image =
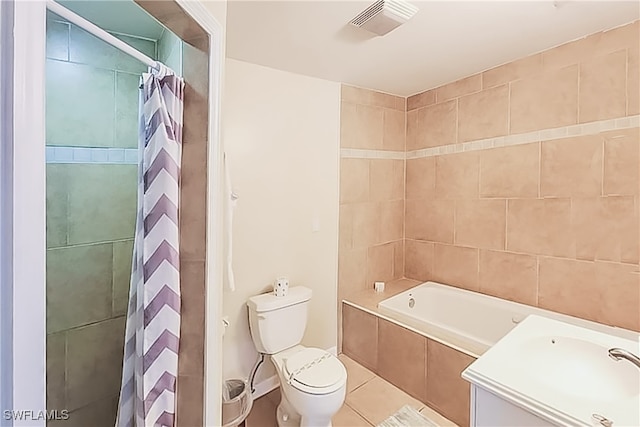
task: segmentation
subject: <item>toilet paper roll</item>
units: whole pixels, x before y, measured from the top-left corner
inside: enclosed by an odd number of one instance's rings
[[[289,280],[286,278],[279,278],[275,280],[273,289],[275,297],[283,297],[287,295],[289,286]]]

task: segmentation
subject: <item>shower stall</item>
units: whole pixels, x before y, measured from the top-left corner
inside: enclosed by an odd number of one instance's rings
[[[68,410],[70,419],[51,420],[49,425],[112,427],[115,421],[121,384],[126,313],[128,303],[137,208],[139,87],[141,75],[150,65],[115,48],[59,15],[49,12],[47,16],[46,71],[46,236],[47,409]],[[146,34],[114,34],[118,39],[150,58],[172,66],[179,73],[182,67],[182,41],[140,10],[140,26],[151,28]]]

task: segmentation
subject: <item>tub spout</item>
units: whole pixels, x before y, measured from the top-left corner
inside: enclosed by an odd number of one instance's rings
[[[626,350],[618,348],[613,348],[608,350],[609,356],[613,359],[617,361],[625,359],[637,366],[640,369],[640,357]]]

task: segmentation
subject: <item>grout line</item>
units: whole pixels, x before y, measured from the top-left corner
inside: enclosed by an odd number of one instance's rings
[[[605,146],[606,142],[607,142],[605,138],[602,138],[601,145],[601,195],[599,196],[604,197],[605,195],[604,191],[605,169]]]
[[[507,136],[511,134],[511,119],[510,115],[511,107],[511,82],[512,84],[511,80],[508,84],[508,94],[507,123]]]
[[[541,182],[542,176],[541,178],[542,156],[541,152],[542,146],[542,142],[538,142],[538,166],[537,193],[537,197],[540,198],[541,196]]]
[[[580,60],[577,65],[578,70],[577,75],[577,95],[576,116],[576,124],[581,124],[580,109],[580,97],[581,81],[581,77],[580,79],[582,66]]]

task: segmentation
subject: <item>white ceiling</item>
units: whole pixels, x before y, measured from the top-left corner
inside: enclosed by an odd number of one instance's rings
[[[609,29],[640,18],[640,3],[635,1],[485,1],[410,1],[421,9],[413,19],[383,37],[376,37],[364,30],[346,24],[373,1],[257,1],[229,0],[227,16],[227,56],[233,58],[274,68],[405,96],[417,93],[604,29]]]
[[[154,40],[159,39],[162,33],[164,27],[139,6],[131,0],[56,0],[61,4],[70,10],[81,16],[105,30],[147,38]]]

